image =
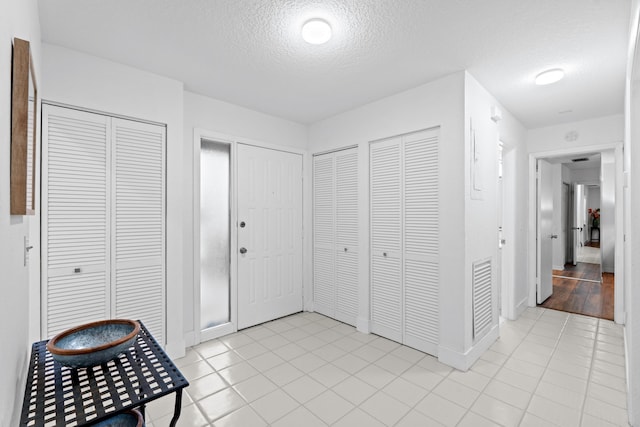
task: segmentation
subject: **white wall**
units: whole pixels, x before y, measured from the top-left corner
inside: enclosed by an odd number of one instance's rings
[[[464,271],[458,267],[464,260],[464,160],[464,73],[458,73],[355,109],[311,125],[309,131],[309,149],[312,154],[344,147],[357,145],[359,150],[359,215],[361,219],[359,231],[360,245],[360,310],[358,322],[359,329],[368,331],[369,303],[369,142],[375,140],[428,128],[440,126],[441,137],[440,164],[444,166],[440,170],[440,243],[440,294],[441,350],[463,355],[468,316],[461,301],[465,300]]]
[[[571,178],[572,182],[587,185],[599,184],[601,177],[601,170],[599,166],[594,168],[582,169],[575,169],[571,171]]]
[[[43,99],[94,110],[167,124],[167,234],[166,238],[167,256],[166,281],[167,314],[166,349],[173,358],[184,354],[182,289],[186,272],[183,264],[184,232],[184,183],[187,172],[183,170],[183,83],[55,45],[43,44]]]
[[[471,313],[471,260],[497,256],[497,179],[496,168],[498,139],[505,143],[505,174],[509,179],[505,186],[506,198],[517,195],[518,176],[526,182],[515,163],[526,161],[524,150],[524,128],[503,108],[504,118],[497,126],[490,118],[490,107],[499,103],[464,71],[366,105],[311,125],[309,132],[309,149],[312,154],[350,146],[359,146],[360,225],[360,298],[359,329],[368,331],[369,281],[369,142],[375,140],[436,126],[441,129],[440,172],[440,335],[439,356],[441,360],[461,369],[467,369],[479,352],[472,342]],[[483,199],[471,203],[469,183],[469,120],[473,120],[481,150],[480,172],[483,183]],[[526,221],[515,219],[518,213],[523,214],[526,206],[514,203],[506,224],[514,249],[509,259],[516,260],[518,248],[517,227],[526,226]],[[514,264],[512,278],[527,274],[519,268],[527,268],[523,262]],[[520,245],[519,250],[526,250],[526,246]],[[496,245],[486,245],[490,240]]]
[[[30,236],[30,223],[38,222],[37,216],[13,216],[9,215],[10,193],[11,87],[12,47],[13,38],[16,37],[30,41],[32,57],[34,61],[37,84],[42,88],[41,50],[39,22],[36,0],[10,0],[0,2],[0,74],[0,281],[0,326],[0,338],[3,346],[0,352],[0,364],[3,370],[3,377],[0,383],[0,426],[18,425],[32,338],[30,334],[30,302],[29,269],[23,265],[23,256],[24,238],[29,237],[31,242],[38,239],[37,232]],[[38,264],[37,256],[32,256],[30,262]]]
[[[526,288],[521,289],[522,278],[526,276],[526,212],[526,198],[521,190],[521,185],[526,185],[526,166],[525,128],[486,90],[470,74],[466,73],[465,84],[465,163],[466,236],[465,240],[466,308],[467,316],[472,316],[472,263],[491,257],[494,265],[493,278],[497,278],[498,256],[502,258],[502,279],[503,316],[514,320],[525,307]],[[504,164],[503,181],[503,235],[506,243],[499,254],[498,249],[498,230],[497,167],[497,141],[503,141],[503,160]],[[471,317],[469,317],[466,340],[471,361],[480,354],[492,340],[491,336],[481,342],[473,342]],[[477,166],[480,170],[480,184],[473,184],[472,169],[473,157],[470,131],[471,127],[474,131],[479,150]],[[498,281],[494,279],[494,328],[498,326],[497,307]],[[491,118],[493,106],[502,111],[502,119],[496,123]]]
[[[623,219],[626,238],[624,244],[625,283],[637,285],[625,287],[625,305],[626,315],[625,338],[627,375],[629,421],[632,426],[640,425],[640,289],[637,284],[640,280],[640,223],[637,219],[637,214],[640,210],[640,171],[638,167],[640,160],[640,54],[638,50],[638,28],[640,16],[640,0],[632,0],[629,42],[625,95],[625,119],[624,170],[626,175],[624,193],[624,212]]]
[[[600,208],[601,202],[600,197],[601,199],[601,192],[599,186],[589,186],[587,196],[587,208],[589,209],[595,210]]]
[[[194,334],[194,275],[193,264],[194,260],[193,227],[193,196],[194,129],[201,129],[242,139],[252,140],[276,146],[306,151],[307,141],[307,126],[303,125],[189,92],[184,92],[183,166],[185,171],[183,209],[185,242],[183,258],[184,262],[184,329],[187,339],[187,345],[193,344]],[[309,212],[305,211],[305,230],[310,230]],[[308,190],[305,186],[303,199],[308,200]],[[310,181],[310,174],[306,166],[305,175]]]

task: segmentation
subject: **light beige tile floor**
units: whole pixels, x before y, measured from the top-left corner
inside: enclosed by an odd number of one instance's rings
[[[625,373],[622,328],[609,321],[539,308],[529,308],[516,322],[506,321],[501,324],[501,337],[468,372],[456,371],[438,362],[436,358],[377,336],[359,333],[354,328],[315,313],[301,313],[264,324],[188,349],[187,355],[175,362],[191,383],[184,395],[182,413],[178,425],[186,427],[217,426],[289,426],[302,427],[325,426],[475,426],[585,426],[627,426]],[[148,427],[167,427],[174,408],[172,395],[147,406]]]

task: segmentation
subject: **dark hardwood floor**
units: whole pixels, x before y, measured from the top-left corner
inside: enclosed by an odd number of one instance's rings
[[[613,320],[614,310],[614,273],[602,273],[602,283],[600,283],[600,264],[579,263],[575,266],[568,263],[563,271],[553,270],[553,295],[539,305],[546,308],[606,319]],[[582,280],[579,279],[595,280],[595,282]]]

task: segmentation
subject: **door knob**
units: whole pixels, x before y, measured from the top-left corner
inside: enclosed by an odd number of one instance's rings
[[[243,247],[242,248],[241,247],[239,251],[241,254],[245,254],[247,251],[247,249]]]
[[[240,222],[240,227],[243,228],[245,227],[246,223],[243,221]]]
[[[550,235],[550,238],[553,239],[557,239],[558,237],[558,235],[557,234],[554,234]]]

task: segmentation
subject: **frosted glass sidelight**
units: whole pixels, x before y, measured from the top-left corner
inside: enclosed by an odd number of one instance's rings
[[[229,200],[230,190],[230,145],[202,139],[201,143],[200,178],[200,273],[201,311],[200,325],[202,330],[230,322],[230,204]]]

